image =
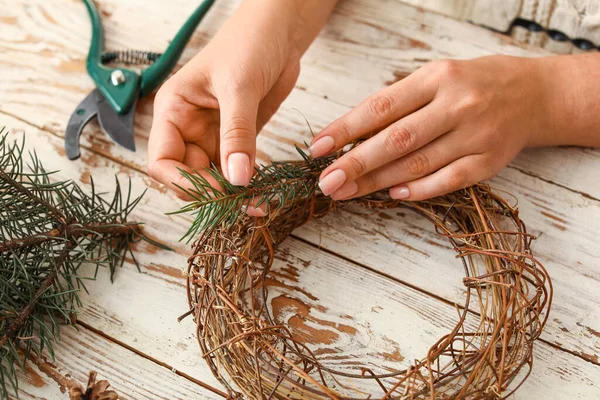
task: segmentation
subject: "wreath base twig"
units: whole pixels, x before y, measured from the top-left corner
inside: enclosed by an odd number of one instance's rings
[[[188,267],[188,299],[197,327],[197,336],[204,357],[214,374],[234,397],[287,399],[358,398],[431,399],[486,399],[503,398],[518,388],[528,375],[532,365],[534,343],[545,325],[551,303],[552,287],[547,271],[531,254],[531,236],[518,216],[518,210],[483,184],[427,201],[413,203],[394,201],[381,192],[343,203],[358,204],[369,209],[408,208],[432,222],[437,233],[449,240],[464,266],[465,303],[456,326],[432,345],[427,354],[407,369],[396,371],[357,368],[355,374],[332,370],[319,361],[318,357],[284,325],[278,324],[269,311],[267,280],[278,245],[297,227],[313,218],[324,217],[332,208],[342,205],[317,192],[292,198],[262,219],[240,215],[234,223],[223,223],[205,231],[194,244]],[[375,393],[364,393],[357,390],[360,385],[341,383],[341,375],[347,381],[370,380],[379,390]],[[478,317],[475,326],[466,323],[468,315]]]

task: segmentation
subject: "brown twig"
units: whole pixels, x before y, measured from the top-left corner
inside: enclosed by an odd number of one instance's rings
[[[71,386],[72,380],[63,375],[58,372],[52,364],[45,361],[42,356],[38,356],[35,352],[29,352],[28,356],[28,360],[32,361],[39,369],[42,372],[47,376],[56,382],[59,386],[62,392],[66,392],[69,388]]]
[[[35,294],[30,300],[26,307],[22,309],[17,317],[12,320],[6,329],[4,334],[0,341],[0,347],[4,346],[7,341],[15,338],[21,328],[29,318],[31,313],[44,292],[53,284],[59,272],[62,265],[66,260],[73,246],[73,245],[70,241],[63,249],[58,257],[56,258],[52,269],[46,278],[42,282]]]
[[[103,235],[123,235],[139,231],[139,224],[137,223],[115,225],[111,224],[89,224],[85,225],[75,224],[68,225],[53,229],[49,231],[17,239],[9,240],[10,241],[0,242],[0,253],[12,251],[17,251],[21,249],[40,245],[47,242],[61,240],[76,239],[94,234]]]

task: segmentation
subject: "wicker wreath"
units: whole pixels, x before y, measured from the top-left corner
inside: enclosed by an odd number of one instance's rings
[[[539,336],[546,322],[552,298],[552,286],[546,270],[533,256],[530,249],[532,236],[528,233],[515,208],[484,184],[472,187],[424,202],[403,202],[392,200],[383,192],[341,203],[333,202],[317,190],[305,196],[299,196],[260,219],[239,214],[234,224],[223,224],[204,232],[194,244],[188,267],[188,299],[197,327],[197,337],[204,357],[216,377],[228,390],[231,397],[245,397],[253,399],[341,399],[362,398],[427,399],[493,399],[507,397],[522,384],[532,369],[533,343]],[[335,370],[324,365],[315,354],[284,325],[276,323],[268,306],[268,288],[266,284],[278,245],[298,226],[313,218],[323,217],[332,209],[347,204],[358,204],[369,209],[407,208],[432,221],[437,233],[450,241],[464,267],[466,294],[464,306],[458,308],[460,317],[455,327],[431,346],[426,355],[406,369],[396,371],[359,367],[353,372]],[[370,394],[359,390],[367,382],[377,390]],[[475,325],[466,322],[468,318],[477,320]]]

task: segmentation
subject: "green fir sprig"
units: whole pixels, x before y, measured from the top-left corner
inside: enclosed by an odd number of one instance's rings
[[[54,358],[53,343],[59,336],[59,324],[73,323],[77,307],[81,305],[78,294],[84,288],[83,280],[96,278],[80,276],[80,269],[83,264],[93,264],[109,268],[112,280],[117,266],[122,265],[127,254],[136,262],[130,245],[138,239],[150,240],[142,234],[140,224],[127,221],[128,216],[142,197],[131,197],[131,185],[124,192],[117,179],[115,193],[109,201],[97,193],[91,180],[91,194],[86,193],[72,181],[51,181],[52,173],[45,170],[35,153],[25,154],[24,143],[11,142],[0,129],[0,398],[7,398],[11,387],[16,392],[18,388],[17,370],[33,351],[39,357],[45,351]]]
[[[204,175],[197,172],[193,173],[181,170],[181,174],[191,183],[191,188],[178,187],[189,195],[193,200],[181,209],[173,213],[190,213],[195,217],[192,225],[183,238],[190,242],[198,233],[213,229],[223,224],[229,226],[235,223],[244,211],[244,206],[252,205],[256,207],[265,207],[268,213],[279,209],[290,203],[294,199],[310,197],[318,190],[318,179],[321,172],[338,156],[334,155],[318,158],[313,158],[300,148],[295,146],[303,160],[296,161],[276,162],[256,168],[256,173],[247,187],[231,185],[216,166],[206,169],[206,174],[213,179],[213,183]]]

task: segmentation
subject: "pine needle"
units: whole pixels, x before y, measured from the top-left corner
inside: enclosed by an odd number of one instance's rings
[[[111,199],[107,200],[96,192],[92,179],[90,196],[72,181],[51,181],[52,173],[46,171],[35,153],[27,155],[24,151],[24,139],[19,143],[9,141],[7,135],[0,130],[0,398],[9,398],[10,390],[17,391],[17,366],[22,366],[30,354],[41,356],[44,351],[53,356],[53,343],[59,336],[59,324],[72,324],[72,316],[80,305],[79,292],[84,288],[83,281],[92,277],[78,276],[83,263],[96,264],[96,274],[99,267],[109,267],[112,281],[116,267],[122,263],[127,253],[131,253],[131,244],[134,240],[147,239],[141,232],[141,224],[128,222],[126,218],[142,197],[131,197],[131,184],[125,191],[116,180],[116,190]]]
[[[235,186],[229,183],[221,173],[214,165],[204,171],[215,180],[219,187],[213,186],[206,177],[197,172],[193,174],[180,169],[181,174],[191,183],[191,189],[179,187],[194,200],[181,209],[169,214],[190,213],[195,217],[190,228],[182,238],[189,242],[201,232],[213,229],[224,224],[228,226],[233,225],[244,211],[242,207],[250,205],[267,207],[267,213],[280,209],[293,200],[312,196],[318,188],[318,178],[322,171],[335,159],[336,155],[319,158],[312,158],[304,151],[296,146],[298,152],[303,160],[295,162],[274,162],[269,165],[256,168],[256,173],[247,187]]]

